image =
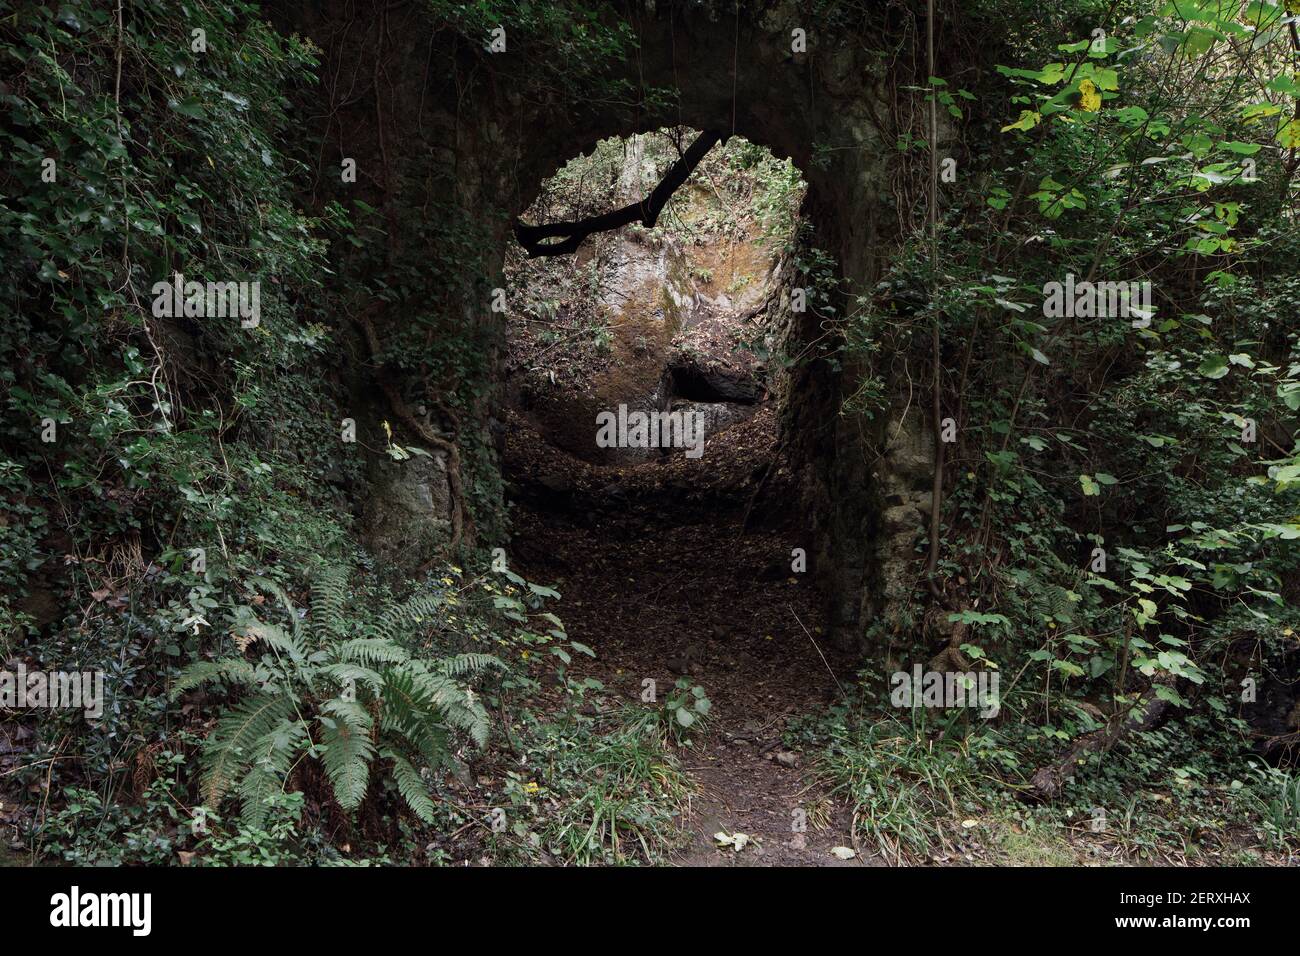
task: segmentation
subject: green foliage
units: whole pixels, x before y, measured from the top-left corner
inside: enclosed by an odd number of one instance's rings
[[[93,866],[147,865],[166,866],[188,859],[190,865],[215,866],[376,865],[392,863],[385,857],[350,860],[341,857],[321,833],[309,831],[302,823],[304,800],[303,793],[273,793],[268,799],[267,812],[259,826],[238,822],[228,831],[217,814],[207,815],[199,827],[196,818],[183,812],[180,781],[186,756],[165,750],[158,755],[162,770],[136,804],[117,799],[106,802],[94,790],[72,787],[37,832],[44,855],[72,865]]]
[[[503,666],[497,658],[482,654],[466,654],[430,661],[412,655],[409,644],[441,618],[446,592],[419,594],[367,616],[354,606],[345,611],[347,570],[325,566],[313,582],[311,613],[303,615],[273,584],[267,588],[281,598],[289,628],[255,618],[247,607],[239,643],[262,654],[253,662],[242,656],[196,662],[183,672],[172,689],[173,698],[191,688],[214,682],[230,687],[240,698],[223,714],[204,743],[204,802],[215,809],[233,788],[238,794],[245,825],[263,826],[273,795],[286,789],[292,769],[303,757],[319,758],[340,808],[354,811],[367,795],[374,763],[390,765],[397,788],[411,810],[424,822],[433,822],[433,804],[417,766],[430,773],[454,762],[449,735],[461,731],[480,747],[487,745],[489,716],[469,682]]]
[[[1294,846],[1300,839],[1300,775],[1280,771],[1274,768],[1254,768],[1260,786],[1249,791],[1256,802],[1255,808],[1268,840],[1280,849],[1289,846]]]
[[[0,551],[0,644],[40,634],[28,650],[44,667],[104,670],[113,700],[101,725],[72,727],[63,713],[41,723],[42,748],[79,739],[80,762],[57,759],[53,784],[83,773],[111,794],[111,777],[165,733],[163,684],[176,667],[198,655],[215,620],[239,603],[245,574],[287,580],[304,573],[312,556],[342,550],[350,508],[318,474],[358,478],[358,462],[334,441],[338,384],[320,372],[329,331],[296,310],[320,300],[328,229],[346,224],[332,206],[318,218],[302,213],[291,194],[302,165],[292,154],[288,94],[311,82],[316,52],[307,41],[279,36],[244,2],[185,12],[180,4],[125,5],[120,22],[112,5],[17,3],[0,23],[3,69],[0,190],[0,359],[0,482]],[[236,320],[154,316],[152,286],[179,271],[192,281],[260,281],[260,324],[246,329]],[[205,31],[208,51],[193,52],[191,30]]]
[[[1300,241],[1276,189],[1284,170],[1265,148],[1277,111],[1262,108],[1256,76],[1285,75],[1291,42],[1270,5],[1254,5],[1248,16],[1213,3],[1168,7],[1078,43],[1034,40],[1013,51],[1030,60],[1045,46],[1059,57],[1041,66],[999,68],[1004,85],[990,84],[975,94],[981,102],[1002,97],[1032,120],[1005,126],[1002,147],[959,179],[954,211],[940,231],[942,280],[935,285],[921,237],[845,324],[847,353],[869,361],[881,336],[921,344],[931,321],[940,327],[945,410],[961,427],[947,473],[942,578],[970,582],[962,603],[996,610],[1008,626],[987,653],[1004,664],[1025,656],[1029,670],[1014,686],[1080,698],[1124,698],[1144,677],[1177,677],[1177,698],[1207,681],[1205,634],[1238,601],[1272,624],[1275,642],[1289,622],[1284,583],[1297,569],[1297,504],[1289,479],[1295,417],[1290,399],[1300,341],[1273,319],[1300,306],[1288,260]],[[1144,279],[1155,289],[1154,311],[1126,317],[1055,316],[1041,303],[1066,275],[1097,280]],[[1158,80],[1176,74],[1188,94],[1171,100]],[[989,614],[966,609],[949,620],[978,625]],[[1109,557],[1106,569],[1090,573],[1096,548]],[[1250,33],[1249,49],[1223,42]],[[1275,101],[1285,86],[1264,82]]]
[[[319,50],[266,24],[259,4],[55,4],[18,0],[0,21],[0,406],[0,659],[16,652],[40,667],[105,671],[110,695],[102,722],[50,713],[15,784],[65,795],[32,834],[41,853],[73,863],[171,863],[183,851],[215,866],[337,861],[307,812],[320,780],[345,812],[394,794],[423,825],[444,825],[453,813],[433,774],[488,743],[489,709],[539,691],[528,664],[554,663],[569,699],[598,688],[569,674],[574,654],[589,655],[541,605],[558,594],[516,578],[426,580],[407,601],[394,601],[353,539],[366,459],[337,440],[337,421],[355,412],[348,317],[363,300],[391,311],[374,364],[400,377],[412,406],[434,405],[464,453],[466,497],[482,540],[501,539],[500,474],[476,413],[492,401],[494,327],[465,313],[493,287],[503,206],[467,212],[418,147],[382,171],[386,208],[316,201],[297,102],[315,81]],[[1007,797],[974,781],[1022,788],[1035,767],[1154,688],[1179,709],[1179,729],[1150,732],[1085,765],[1064,805],[1014,817],[1056,827],[1100,803],[1140,854],[1203,851],[1202,832],[1246,827],[1277,849],[1295,845],[1300,804],[1294,774],[1248,762],[1238,678],[1294,660],[1300,500],[1300,351],[1295,178],[1298,131],[1294,36],[1277,3],[1151,4],[1092,38],[1106,4],[989,0],[969,15],[1009,65],[897,91],[963,122],[961,177],[945,185],[938,262],[914,235],[873,290],[845,290],[837,264],[798,218],[803,186],[794,166],[736,138],[712,155],[694,185],[708,202],[675,197],[662,225],[734,234],[742,206],[784,250],[825,336],[808,355],[852,371],[845,411],[878,416],[898,381],[928,367],[929,329],[941,330],[941,402],[961,427],[947,464],[938,578],[960,606],[933,622],[971,628],[960,650],[1007,677],[996,722],[904,723],[833,715],[826,772],[859,809],[857,834],[894,859],[951,844],[945,824]],[[710,707],[702,689],[682,680],[659,709],[527,723],[522,748],[546,778],[510,769],[512,807],[526,813],[500,843],[577,862],[653,860],[686,786],[666,741],[698,729]],[[493,28],[507,26],[507,55],[490,54],[495,82],[533,100],[653,116],[672,96],[634,88],[636,33],[599,3],[426,3],[435,34],[459,37],[446,90],[484,69]],[[1066,276],[1152,281],[1157,295],[1146,324],[1040,314],[1045,285]],[[179,271],[194,280],[260,281],[260,325],[153,314],[151,288]],[[883,51],[916,35],[886,23],[878,2],[817,3],[810,10],[827,41],[868,33]],[[225,701],[200,748],[212,836],[190,834],[188,734],[206,711],[199,687]],[[557,208],[580,208],[584,177],[607,178],[622,156],[608,143],[557,176]],[[875,635],[918,651],[933,638],[910,616],[876,623]],[[593,295],[594,269],[529,307],[552,319],[563,298]],[[914,128],[890,136],[903,166],[931,145]],[[811,143],[814,165],[831,167],[844,145]],[[650,158],[659,170],[675,157],[666,139],[654,139]],[[481,109],[481,84],[462,83],[464,111]],[[608,347],[609,329],[585,318],[581,333]],[[220,802],[238,800],[241,818],[222,828]],[[398,465],[420,451],[401,442],[386,449]]]
[[[664,700],[663,709],[663,726],[665,731],[671,738],[680,743],[690,734],[696,736],[703,732],[712,708],[712,704],[702,686],[693,684],[688,678],[683,677],[676,681],[673,689]]]
[[[1099,805],[1124,821],[1124,840],[1155,859],[1162,837],[1189,855],[1204,849],[1197,825],[1265,828],[1264,820],[1285,819],[1284,786],[1264,785],[1245,766],[1253,741],[1240,713],[1240,678],[1293,659],[1300,529],[1295,479],[1299,337],[1281,317],[1300,313],[1293,155],[1284,142],[1297,99],[1290,80],[1295,46],[1275,4],[1155,4],[1123,22],[1104,21],[1107,10],[1073,3],[1045,16],[1021,11],[1000,55],[1012,61],[961,97],[939,77],[917,95],[966,114],[958,180],[942,183],[936,263],[924,232],[908,236],[903,254],[842,322],[845,360],[873,370],[898,350],[907,356],[908,385],[930,389],[930,329],[939,328],[941,412],[958,423],[958,442],[947,445],[938,580],[956,606],[939,631],[969,628],[962,652],[998,667],[1003,678],[999,718],[963,726],[961,770],[936,746],[908,785],[880,792],[873,752],[855,746],[859,731],[832,746],[831,770],[868,820],[890,818],[915,851],[943,845],[943,835],[921,821],[955,809],[948,782],[927,779],[930,765],[963,779],[980,766],[1009,788],[1027,787],[1034,771],[1150,691],[1175,706],[1173,719],[1203,753],[1186,753],[1163,731],[1154,731],[1080,767],[1065,809],[1078,816]],[[1152,305],[1122,316],[1048,309],[1049,287],[1073,280],[1151,282]],[[875,634],[925,661],[934,651],[912,616],[877,622]],[[872,412],[883,396],[868,380],[845,410]],[[1105,35],[1060,37],[1082,23],[1104,26]],[[1135,783],[1161,796],[1133,796]]]
[[[571,710],[562,721],[540,721],[531,729],[524,748],[535,773],[509,771],[505,790],[509,805],[506,818],[512,822],[502,844],[516,847],[523,859],[535,858],[539,850],[575,865],[647,863],[661,862],[663,851],[677,841],[676,820],[688,793],[687,780],[675,756],[667,749],[655,712],[629,709],[588,717]]]
[[[832,780],[831,793],[842,796],[854,805],[855,839],[866,839],[874,851],[894,862],[925,857],[950,845],[952,819],[965,809],[974,792],[975,765],[963,743],[954,735],[941,734],[932,740],[925,725],[925,711],[912,710],[912,724],[893,717],[877,720],[836,711],[827,717],[822,731],[826,749],[818,769]]]
[[[494,40],[505,46],[497,51],[512,54],[497,68],[510,72],[522,88],[537,94],[562,92],[576,105],[596,101],[633,103],[638,95],[628,80],[609,76],[610,66],[622,63],[637,47],[632,25],[620,19],[612,22],[601,16],[601,5],[593,3],[538,4],[523,0],[485,0],[469,4],[457,0],[431,0],[427,5],[436,30],[455,30],[472,50],[485,57]]]

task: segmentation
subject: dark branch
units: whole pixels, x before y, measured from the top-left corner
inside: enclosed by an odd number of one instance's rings
[[[686,181],[707,152],[725,136],[721,133],[706,130],[699,135],[681,157],[676,161],[650,195],[642,200],[611,212],[570,222],[561,222],[531,226],[516,220],[514,230],[516,238],[531,258],[571,254],[590,234],[610,230],[639,221],[648,228],[655,225],[659,215],[675,191]]]

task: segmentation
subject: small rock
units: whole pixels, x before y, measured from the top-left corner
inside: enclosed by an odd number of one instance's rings
[[[795,753],[788,751],[782,751],[776,754],[776,759],[778,763],[789,768],[795,768],[798,764],[798,757]]]

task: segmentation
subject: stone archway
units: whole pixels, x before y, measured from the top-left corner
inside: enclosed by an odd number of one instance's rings
[[[515,219],[531,203],[544,179],[575,154],[589,152],[600,138],[632,135],[675,124],[734,132],[797,164],[809,186],[804,210],[815,244],[833,257],[849,296],[869,293],[892,246],[891,147],[878,121],[892,76],[860,34],[809,31],[806,53],[793,51],[793,32],[809,27],[795,2],[747,3],[738,16],[708,4],[614,4],[609,15],[626,22],[638,38],[632,56],[610,68],[635,90],[668,89],[675,95],[669,105],[651,106],[647,100],[605,105],[560,93],[538,99],[520,79],[525,66],[509,51],[488,55],[434,29],[415,11],[385,12],[378,23],[361,25],[341,0],[327,0],[311,11],[285,14],[325,49],[327,63],[373,64],[371,90],[330,92],[331,110],[323,131],[325,146],[375,172],[350,192],[383,211],[393,232],[411,209],[434,200],[481,226],[485,235],[472,288],[457,291],[448,307],[465,324],[499,335],[489,304]],[[917,570],[913,548],[929,489],[932,450],[921,406],[885,375],[888,411],[869,419],[841,414],[841,398],[868,370],[815,358],[795,368],[783,416],[784,438],[803,478],[811,563],[826,597],[837,638],[844,644],[860,641],[866,620],[906,598]],[[811,312],[788,316],[795,349],[828,339],[821,317]],[[490,397],[474,410],[485,431],[495,418]]]

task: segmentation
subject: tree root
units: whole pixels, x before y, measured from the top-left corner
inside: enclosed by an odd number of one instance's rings
[[[1169,701],[1158,696],[1158,688],[1171,682],[1168,678],[1158,679],[1139,698],[1132,707],[1123,707],[1111,716],[1105,727],[1079,738],[1060,760],[1039,769],[1031,779],[1030,795],[1042,799],[1052,799],[1060,795],[1086,756],[1094,752],[1106,753],[1124,738],[1134,733],[1152,729],[1162,720],[1170,705]]]
[[[383,367],[379,365],[382,347],[369,314],[364,311],[353,317],[365,335],[373,361],[377,364],[376,379],[397,419],[418,436],[420,440],[445,454],[447,461],[447,477],[451,500],[451,535],[449,547],[452,551],[462,543],[466,523],[460,451],[456,443],[437,434],[429,424],[419,418],[405,402],[398,387],[387,376]],[[458,419],[447,409],[447,418],[458,425]]]

